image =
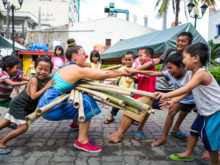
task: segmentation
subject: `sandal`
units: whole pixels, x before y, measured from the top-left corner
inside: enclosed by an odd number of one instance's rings
[[[174,160],[187,161],[192,161],[195,159],[192,157],[184,157],[179,153],[177,154],[175,154],[169,155],[170,159]]]
[[[184,132],[180,130],[181,131],[176,132],[172,132],[170,133],[171,135],[172,136],[185,140],[188,138]]]
[[[11,153],[11,152],[12,151],[6,147],[0,147],[0,149],[1,149],[5,150],[5,151],[5,152],[1,152],[0,150],[0,155],[3,155]],[[8,149],[8,151],[6,151],[7,150]]]
[[[137,132],[132,135],[134,135],[134,139],[139,140],[142,138],[143,133],[139,132]]]
[[[104,124],[109,124],[115,120],[114,118],[111,120],[108,119],[104,121]]]

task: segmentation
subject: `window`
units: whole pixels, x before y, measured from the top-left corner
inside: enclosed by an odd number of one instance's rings
[[[217,35],[220,36],[220,25],[217,25]]]
[[[106,46],[106,50],[110,48],[111,46],[111,39],[106,39],[105,46]]]

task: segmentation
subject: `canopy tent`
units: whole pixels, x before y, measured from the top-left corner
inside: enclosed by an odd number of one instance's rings
[[[125,53],[128,51],[132,51],[132,52],[136,53],[138,48],[143,47],[150,47],[154,49],[155,53],[155,55],[159,56],[160,55],[168,49],[171,48],[175,48],[176,46],[177,36],[182,32],[191,32],[193,36],[193,43],[198,42],[202,42],[207,44],[206,40],[201,36],[199,32],[195,29],[191,23],[187,23],[178,26],[155,32],[132,38],[124,40],[118,42],[107,50],[107,51],[101,54],[101,58],[104,62],[105,63],[120,63],[120,59],[123,55]]]
[[[0,37],[0,49],[3,49],[12,48],[12,41],[1,36]],[[26,48],[25,47],[21,45],[16,42],[15,43],[15,49],[18,50],[25,50]]]

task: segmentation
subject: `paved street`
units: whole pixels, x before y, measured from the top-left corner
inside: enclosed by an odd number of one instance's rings
[[[134,125],[128,130],[125,136],[123,142],[117,144],[107,143],[107,136],[116,131],[119,126],[122,114],[120,112],[113,123],[106,125],[103,124],[103,120],[106,119],[110,112],[110,108],[106,109],[102,107],[102,113],[93,119],[89,131],[89,136],[97,145],[102,147],[103,151],[99,153],[89,153],[81,151],[73,147],[74,142],[77,137],[78,132],[71,128],[69,126],[70,121],[53,122],[45,120],[42,118],[38,119],[37,121],[30,125],[29,129],[26,133],[7,143],[7,144],[13,152],[8,155],[0,155],[0,165],[19,165],[23,164],[28,165],[68,165],[72,164],[81,165],[87,164],[92,165],[97,165],[99,164],[108,165],[112,164],[117,165],[121,165],[125,164],[132,165],[185,165],[189,164],[192,165],[202,165],[209,164],[209,162],[201,160],[200,156],[202,153],[202,145],[200,141],[197,145],[194,153],[195,161],[191,162],[174,162],[168,159],[169,154],[177,153],[183,151],[186,147],[187,142],[170,136],[169,137],[167,144],[160,147],[152,148],[150,145],[153,141],[161,136],[166,112],[158,111],[153,115],[151,115],[148,121],[145,125],[143,138],[138,141],[133,139],[132,135],[138,127]],[[195,113],[191,113],[185,120],[181,127],[183,131],[189,134],[189,129],[192,122],[196,115]],[[7,109],[3,108],[0,108],[1,115],[0,119],[1,121]],[[2,130],[0,136],[8,132],[11,129],[7,128]]]

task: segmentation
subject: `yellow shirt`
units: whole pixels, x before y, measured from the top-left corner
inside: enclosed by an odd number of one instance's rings
[[[119,87],[131,88],[132,90],[134,87],[134,80],[131,78],[127,76],[122,76],[118,79],[120,79],[119,83]],[[124,66],[119,69],[119,70],[123,70],[127,67],[125,66]]]
[[[95,63],[91,63],[91,69],[94,70],[100,70],[101,68],[101,64],[99,62],[97,67],[96,68]]]

